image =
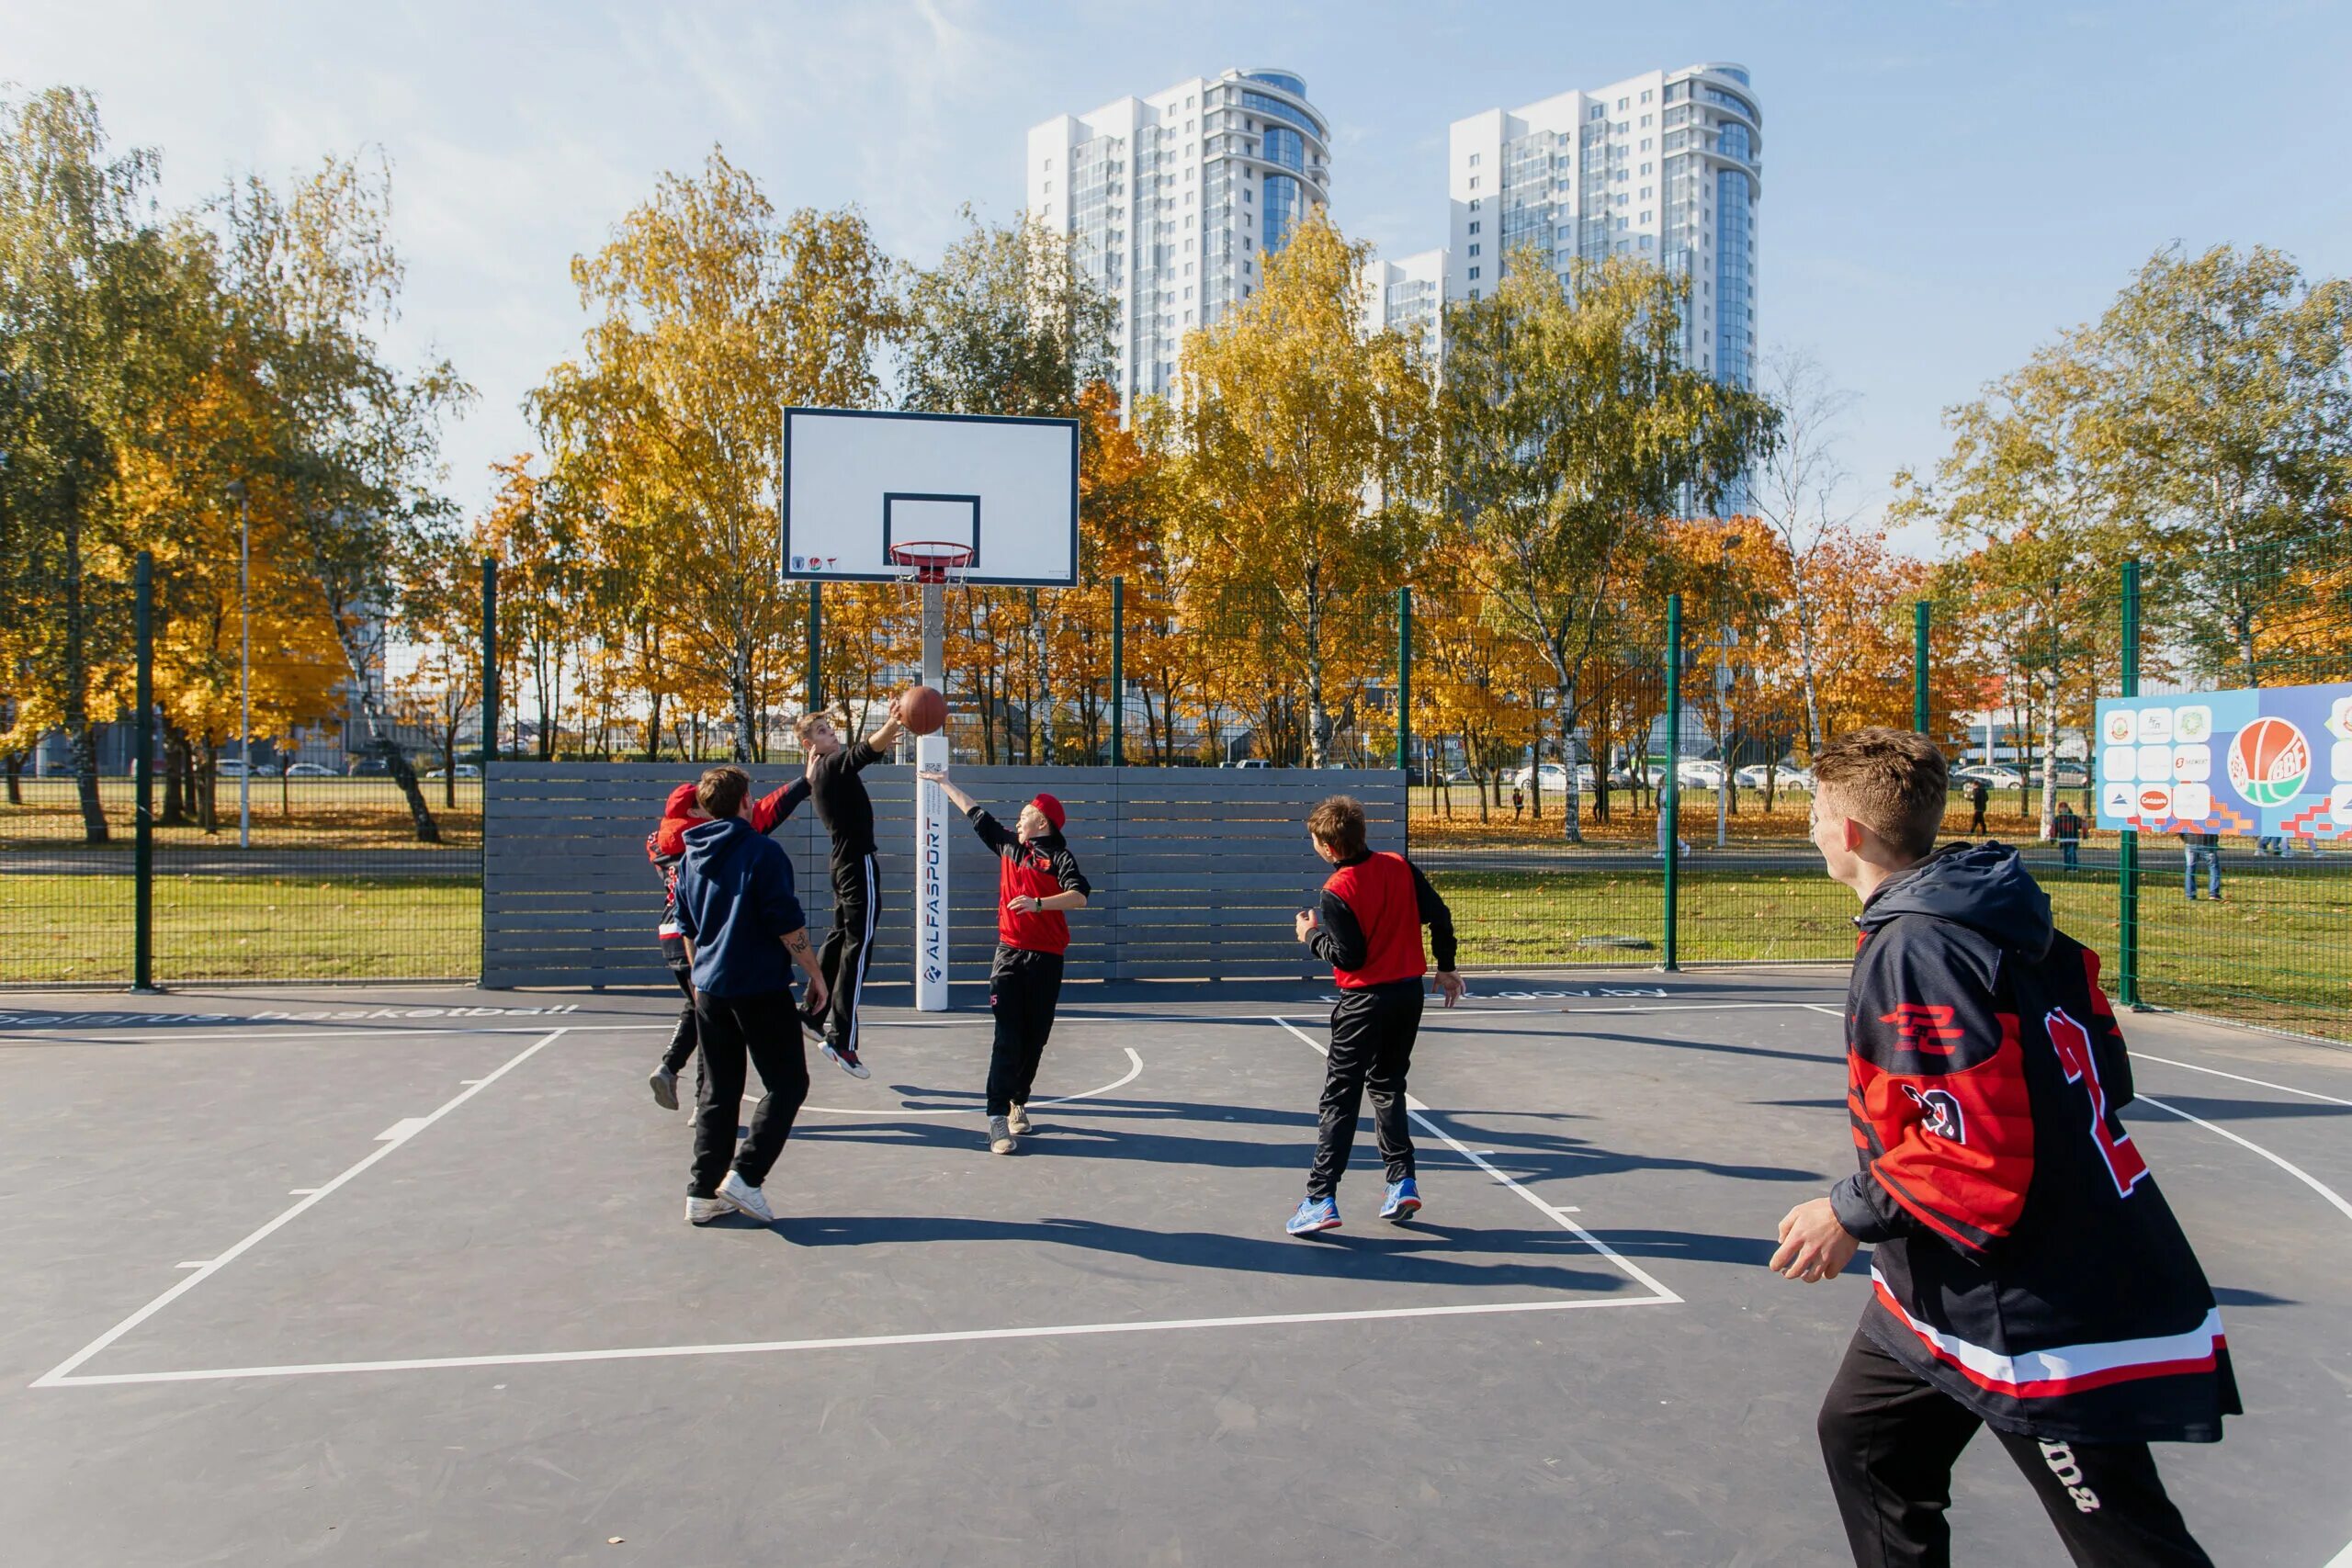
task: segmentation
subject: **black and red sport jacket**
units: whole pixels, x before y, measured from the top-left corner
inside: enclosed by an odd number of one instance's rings
[[[980,840],[999,857],[998,931],[1000,944],[1012,949],[1061,954],[1068,951],[1069,933],[1067,916],[1057,908],[1019,913],[1010,907],[1014,897],[1047,897],[1069,890],[1091,897],[1092,889],[1062,834],[1057,829],[1037,840],[1024,841],[985,809],[975,805],[967,815]]]
[[[646,840],[646,853],[663,889],[664,902],[658,935],[667,964],[681,971],[686,964],[685,942],[675,917],[675,884],[684,848],[684,833],[698,821],[710,819],[695,813],[695,783],[676,785],[665,801],[662,818]],[[772,833],[810,794],[805,777],[753,801],[752,823],[755,832]]]
[[[1990,843],[1949,848],[1882,886],[1865,904],[1847,1010],[1849,1112],[1860,1168],[1831,1193],[1839,1223],[1875,1249],[1863,1330],[1883,1348],[1997,1428],[2067,1441],[2219,1440],[2222,1417],[2241,1410],[2219,1312],[2196,1257],[2118,1112],[2133,1098],[2130,1065],[2115,1014],[2099,988],[2097,955],[2053,928],[2048,899],[2012,849]]]

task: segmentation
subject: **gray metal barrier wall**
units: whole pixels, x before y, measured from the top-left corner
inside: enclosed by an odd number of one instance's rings
[[[1260,770],[958,767],[956,784],[1010,825],[1021,803],[1045,789],[1069,808],[1068,839],[1096,891],[1090,908],[1073,914],[1069,978],[1310,977],[1320,972],[1292,936],[1291,914],[1310,902],[1329,869],[1312,854],[1302,823],[1309,807],[1331,793],[1351,794],[1365,805],[1374,848],[1405,848],[1405,775],[1394,770]],[[668,985],[654,933],[662,900],[643,844],[669,789],[699,774],[693,764],[496,762],[486,784],[481,982],[485,987]],[[910,982],[913,960],[913,780],[910,767],[877,764],[864,774],[876,810],[883,911],[870,978],[884,985]],[[951,980],[983,980],[995,938],[996,862],[967,829],[950,835]],[[791,856],[813,936],[831,922],[826,835],[806,806],[774,836]],[[797,764],[751,768],[759,794],[791,782]]]

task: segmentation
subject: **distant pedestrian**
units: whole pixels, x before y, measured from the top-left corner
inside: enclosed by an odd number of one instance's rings
[[[1524,808],[1524,795],[1521,787],[1514,784],[1511,795],[1515,823],[1521,818]]]
[[[1982,777],[1971,779],[1967,795],[1972,810],[1972,818],[1967,830],[1971,835],[1987,831],[1986,812],[1990,793],[1988,785]]]
[[[2220,834],[2209,831],[2185,830],[2181,835],[2184,850],[2184,880],[2185,891],[2189,901],[2197,900],[2196,881],[2200,861],[2207,874],[2209,894],[2214,902],[2222,902]]]
[[[2052,834],[2062,849],[2064,870],[2079,870],[2079,846],[2085,822],[2069,803],[2061,801],[2052,820]]]

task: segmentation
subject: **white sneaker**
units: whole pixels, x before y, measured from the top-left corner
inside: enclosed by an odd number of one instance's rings
[[[991,1117],[989,1121],[989,1146],[991,1154],[1009,1155],[1016,1151],[1017,1144],[1005,1117]]]
[[[1013,1104],[1011,1109],[1007,1122],[1010,1132],[1018,1136],[1030,1135],[1034,1131],[1034,1126],[1027,1113],[1025,1104]]]
[[[718,1188],[718,1200],[739,1212],[763,1224],[774,1224],[775,1218],[761,1189],[749,1185],[737,1172],[730,1170]]]
[[[707,1225],[733,1211],[733,1206],[721,1198],[689,1197],[686,1201],[685,1217],[688,1223],[697,1225]]]

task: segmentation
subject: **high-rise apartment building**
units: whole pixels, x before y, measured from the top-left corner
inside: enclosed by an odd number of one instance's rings
[[[1362,275],[1363,288],[1363,326],[1368,333],[1394,327],[1415,337],[1425,353],[1435,358],[1442,353],[1443,307],[1446,298],[1449,251],[1440,248],[1392,260],[1376,258],[1366,263]]]
[[[1287,71],[1233,69],[1215,78],[1193,78],[1141,98],[1123,97],[1081,116],[1058,116],[1030,130],[1025,181],[1028,211],[1054,231],[1072,237],[1080,268],[1109,290],[1119,305],[1116,378],[1124,407],[1141,395],[1166,393],[1184,335],[1253,293],[1262,280],[1262,254],[1281,248],[1310,207],[1328,204],[1329,185],[1329,124],[1306,98],[1303,79]]]
[[[1450,127],[1448,169],[1452,212],[1446,295],[1453,300],[1476,299],[1494,287],[1512,252],[1532,244],[1555,271],[1566,276],[1572,258],[1634,254],[1690,283],[1682,336],[1685,362],[1726,383],[1752,387],[1756,349],[1756,209],[1760,195],[1760,115],[1746,68],[1733,63],[1708,63],[1645,73],[1594,91],[1572,91],[1511,110],[1494,109],[1456,121]]]

